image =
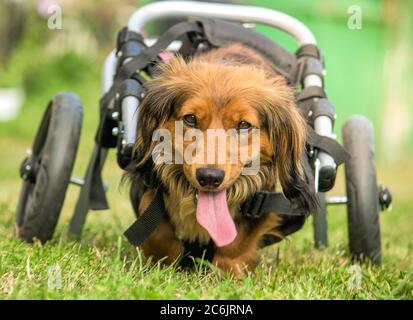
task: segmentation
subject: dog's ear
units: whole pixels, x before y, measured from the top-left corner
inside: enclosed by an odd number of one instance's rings
[[[315,210],[317,203],[316,195],[312,186],[312,182],[308,181],[304,168],[305,147],[307,134],[306,124],[294,102],[293,90],[284,85],[280,86],[280,81],[273,82],[273,90],[266,92],[263,104],[260,109],[264,116],[262,121],[267,131],[272,149],[273,154],[272,161],[284,194],[288,199],[297,201],[299,206],[311,213]]]
[[[186,96],[186,92],[182,77],[185,73],[186,63],[181,57],[171,59],[170,63],[160,65],[156,71],[157,75],[146,84],[147,92],[139,108],[137,135],[137,139],[134,147],[135,169],[146,167],[152,163],[152,152],[155,146],[155,142],[151,140],[155,130],[161,128],[164,123],[172,116],[176,107],[182,104]]]

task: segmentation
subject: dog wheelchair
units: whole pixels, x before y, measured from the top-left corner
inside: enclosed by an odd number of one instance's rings
[[[310,30],[295,18],[274,10],[249,6],[184,1],[166,1],[149,4],[134,12],[125,28],[118,33],[116,50],[111,52],[104,63],[102,81],[102,97],[100,101],[100,119],[95,138],[95,144],[84,179],[71,176],[80,135],[83,109],[80,99],[73,93],[59,93],[48,104],[29,155],[23,161],[20,167],[20,174],[23,180],[16,216],[18,234],[21,239],[30,242],[35,238],[44,243],[52,238],[69,183],[80,186],[81,190],[69,227],[70,233],[79,239],[89,210],[101,210],[110,208],[105,195],[106,189],[101,174],[109,149],[116,149],[118,165],[124,170],[131,163],[136,135],[139,106],[146,93],[145,84],[154,73],[156,65],[163,62],[162,53],[166,51],[190,57],[200,50],[220,47],[233,42],[239,42],[255,49],[268,59],[275,70],[286,78],[289,84],[296,87],[296,102],[308,125],[309,134],[306,157],[319,201],[318,209],[313,214],[314,240],[316,247],[328,247],[327,230],[327,205],[347,205],[349,246],[353,258],[370,258],[373,264],[381,264],[381,248],[379,211],[390,208],[392,198],[388,189],[377,185],[372,124],[363,116],[353,116],[343,126],[343,148],[336,142],[333,127],[336,116],[334,109],[323,88],[324,70],[324,59]],[[275,42],[253,30],[246,23],[263,24],[286,32],[297,41],[299,48],[296,53],[290,53]],[[170,28],[158,39],[145,38],[141,33],[147,23],[165,17],[172,18],[192,18],[187,22],[181,22]],[[264,192],[253,198],[243,212],[251,219],[265,213],[265,208],[273,208],[278,198]],[[138,245],[157,226],[153,221],[160,218],[155,214],[140,222],[135,232],[141,232],[135,240],[128,229],[126,234],[130,241]],[[345,168],[346,196],[338,197],[326,196],[326,192],[333,188],[338,166],[344,163]],[[301,227],[306,215],[302,214],[298,223],[293,224],[289,234]],[[137,212],[136,201],[131,203]]]

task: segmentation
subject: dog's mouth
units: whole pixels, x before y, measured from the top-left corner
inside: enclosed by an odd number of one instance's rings
[[[199,224],[206,229],[212,239],[217,246],[220,247],[228,245],[234,241],[237,235],[236,227],[233,219],[230,213],[227,202],[227,190],[225,189],[218,192],[211,192],[199,191],[199,189],[195,195],[197,208],[196,209],[196,217]]]

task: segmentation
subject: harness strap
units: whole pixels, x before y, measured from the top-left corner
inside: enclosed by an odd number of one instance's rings
[[[132,245],[136,246],[140,246],[152,233],[160,223],[162,219],[165,215],[165,211],[162,187],[158,187],[155,196],[152,201],[143,213],[124,233],[125,236]]]
[[[143,42],[144,40],[141,34],[138,33],[130,30],[126,27],[124,27],[118,34],[116,42],[117,44],[117,49],[120,50],[124,44],[130,41]]]
[[[103,103],[106,105],[115,95],[119,84],[124,80],[131,78],[137,70],[141,70],[157,59],[158,54],[167,48],[172,42],[188,32],[202,32],[201,26],[196,22],[183,22],[175,25],[166,31],[158,40],[154,45],[145,49],[135,58],[121,66],[114,80],[114,83],[110,89],[102,98]]]
[[[266,36],[251,29],[246,28],[239,24],[217,19],[201,18],[199,20],[203,27],[204,33],[209,43],[217,47],[222,47],[232,43],[241,43],[244,45],[253,49],[266,59],[274,70],[278,73],[282,75],[288,80],[290,84],[294,84],[295,77],[297,72],[296,67],[296,57],[285,49],[283,47]]]
[[[309,86],[311,87],[307,87],[302,90],[297,97],[297,101],[300,102],[304,101],[311,98],[326,98],[326,95],[324,89],[320,87],[316,86]]]
[[[304,45],[299,48],[296,53],[297,58],[307,57],[311,57],[322,60],[321,59],[322,57],[319,49],[316,45],[312,44],[306,44],[308,45]]]
[[[291,217],[300,217],[308,215],[302,209],[296,208],[293,205],[282,193],[263,191],[259,191],[249,200],[243,205],[242,212],[247,218],[258,218],[268,213],[272,212]],[[147,239],[160,223],[163,217],[167,217],[165,210],[163,196],[163,191],[162,187],[158,187],[154,198],[147,208],[129,228],[124,233],[125,236],[132,245],[139,246]],[[194,249],[186,244],[186,252],[192,252]]]
[[[259,218],[264,215],[273,212],[281,215],[292,216],[305,216],[307,212],[305,212],[300,208],[295,207],[292,202],[285,197],[283,193],[277,192],[271,192],[262,190],[258,192],[251,198],[245,202],[241,210],[244,216],[248,218]]]
[[[313,127],[307,126],[308,132],[307,143],[310,145],[327,152],[329,154],[333,157],[337,165],[339,165],[347,161],[350,156],[346,150],[335,140],[326,136],[322,136],[316,133]]]
[[[172,27],[166,31],[164,35],[160,37],[156,43],[152,46],[144,50],[138,57],[123,65],[116,76],[115,81],[124,80],[130,78],[136,71],[141,69],[154,60],[160,52],[166,49],[171,42],[177,39],[184,34],[191,32],[202,32],[202,29],[197,22],[182,22]]]

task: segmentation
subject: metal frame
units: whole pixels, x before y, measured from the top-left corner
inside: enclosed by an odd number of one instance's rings
[[[152,21],[168,17],[208,17],[219,18],[244,23],[256,23],[270,26],[283,31],[289,34],[296,40],[299,45],[313,44],[317,44],[315,37],[309,29],[300,21],[284,13],[275,10],[259,7],[228,4],[212,3],[203,3],[191,1],[164,1],[160,2],[155,2],[144,6],[135,11],[131,16],[128,23],[128,28],[133,31],[140,33],[142,32],[146,24]],[[105,61],[102,79],[103,89],[104,94],[112,84],[117,62],[114,50],[108,56]],[[317,76],[311,75],[305,81],[305,86],[316,85],[322,87],[322,80]]]
[[[296,39],[299,45],[312,44],[316,44],[315,38],[311,31],[302,23],[298,20],[284,13],[275,10],[259,7],[228,4],[212,3],[203,3],[191,1],[165,1],[161,2],[157,2],[146,5],[134,12],[128,23],[128,29],[138,32],[142,32],[144,27],[148,22],[164,17],[211,17],[218,18],[240,22],[265,24],[276,28],[286,32]]]

